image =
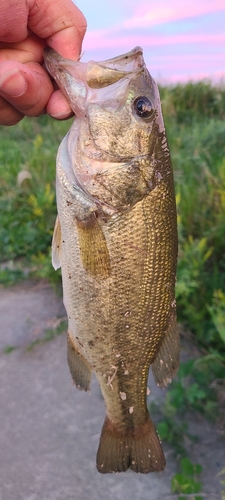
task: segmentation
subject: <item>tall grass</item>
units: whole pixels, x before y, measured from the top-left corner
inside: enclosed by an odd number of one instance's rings
[[[58,146],[69,127],[67,122],[59,123],[44,116],[38,119],[25,119],[16,126],[11,128],[1,127],[0,166],[0,209],[1,213],[0,228],[0,259],[2,263],[0,270],[0,281],[8,283],[24,276],[24,268],[30,273],[43,277],[55,278],[58,276],[52,272],[49,253],[56,214],[55,187],[55,160]]]
[[[179,235],[179,250],[177,292],[178,318],[184,324],[197,336],[198,340],[204,347],[219,350],[225,350],[225,322],[224,318],[225,306],[225,88],[213,87],[208,81],[195,84],[190,83],[184,86],[179,85],[174,88],[161,88],[162,103],[174,169],[177,199]]]
[[[184,326],[194,333],[200,345],[212,352],[225,352],[225,174],[225,89],[221,87],[214,87],[208,82],[201,82],[196,84],[178,85],[172,88],[166,87],[160,89],[163,109],[174,168],[178,213],[179,237],[179,253],[177,291],[178,319]],[[37,119],[25,119],[18,125],[9,129],[1,126],[0,165],[0,208],[1,212],[0,229],[0,278],[2,282],[9,283],[22,276],[25,272],[52,279],[57,276],[50,266],[50,247],[56,213],[55,198],[55,159],[58,145],[70,126],[69,122],[60,123],[45,117]]]

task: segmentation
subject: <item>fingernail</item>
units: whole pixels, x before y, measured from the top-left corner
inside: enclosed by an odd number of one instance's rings
[[[21,72],[16,69],[15,70],[11,70],[7,71],[2,75],[0,77],[0,92],[4,92],[3,93],[12,97],[18,97],[24,94],[27,88],[27,84],[25,79]]]
[[[74,114],[70,109],[70,112],[61,112],[53,114],[51,112],[51,115],[49,115],[56,119],[67,119],[71,118]]]

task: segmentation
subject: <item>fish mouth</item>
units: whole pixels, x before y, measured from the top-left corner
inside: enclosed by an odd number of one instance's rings
[[[110,59],[98,62],[90,61],[86,63],[72,60],[64,58],[49,46],[44,49],[44,59],[47,69],[53,78],[58,78],[60,79],[57,73],[61,73],[63,71],[67,72],[72,76],[85,80],[90,88],[101,88],[112,84],[120,79],[133,73],[138,74],[145,66],[143,55],[143,49],[140,47],[136,47],[129,52]]]
[[[50,47],[44,48],[44,59],[46,68],[55,81],[62,92],[69,101],[71,107],[77,116],[85,116],[87,96],[89,101],[104,101],[106,94],[109,90],[108,87],[115,85],[111,90],[117,94],[117,99],[121,99],[130,80],[145,70],[145,65],[143,57],[143,51],[141,47],[136,47],[129,52],[104,61],[98,62],[91,61],[87,62],[74,61],[69,59],[64,58]]]

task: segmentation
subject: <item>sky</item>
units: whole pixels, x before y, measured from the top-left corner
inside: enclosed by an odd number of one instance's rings
[[[88,23],[88,28],[83,45],[83,54],[82,61],[92,60],[101,61],[128,52],[137,45],[143,48],[145,62],[152,76],[159,82],[165,84],[199,80],[205,78],[215,81],[225,81],[225,0],[75,0],[76,4],[84,14]]]

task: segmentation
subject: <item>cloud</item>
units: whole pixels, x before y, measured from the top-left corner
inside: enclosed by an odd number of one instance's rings
[[[213,84],[222,83],[224,86],[225,80],[225,72],[215,72],[211,75],[206,71],[204,72],[200,72],[192,73],[191,77],[187,74],[174,73],[167,78],[167,79],[160,77],[157,80],[158,83],[161,83],[166,85],[169,84],[185,83],[188,81],[196,82],[202,80],[209,80],[213,82],[215,83]]]
[[[105,25],[103,15],[101,23],[98,22],[99,29],[93,29],[87,32],[83,46],[85,53],[84,59],[103,60],[128,51],[137,46],[143,46],[146,63],[153,75],[162,75],[171,81],[179,81],[190,79],[197,79],[201,77],[218,78],[225,75],[225,34],[224,30],[225,18],[225,5],[224,0],[187,0],[160,0],[156,2],[152,0],[124,0],[125,4],[115,0],[114,5],[107,6],[107,19],[112,19],[111,24]],[[113,7],[113,16],[109,15]],[[93,19],[92,27],[96,26]]]
[[[132,16],[126,20],[123,25],[125,29],[135,28],[151,27],[167,22],[190,18],[206,14],[225,10],[224,0],[204,0],[206,1],[199,0],[197,3],[196,0],[183,1],[177,2],[177,0],[171,0],[169,3],[168,0],[160,0],[154,4],[144,1],[139,3]]]
[[[194,33],[181,35],[161,36],[157,36],[149,34],[144,35],[140,34],[123,35],[119,34],[116,37],[113,33],[110,38],[109,31],[106,37],[104,33],[96,32],[91,32],[87,33],[84,45],[84,50],[91,50],[101,48],[104,46],[104,48],[121,47],[130,49],[137,45],[146,46],[153,46],[151,47],[184,44],[196,44],[200,43],[214,45],[219,45],[225,44],[225,35],[215,34],[208,34],[207,37],[203,34],[198,34]]]

